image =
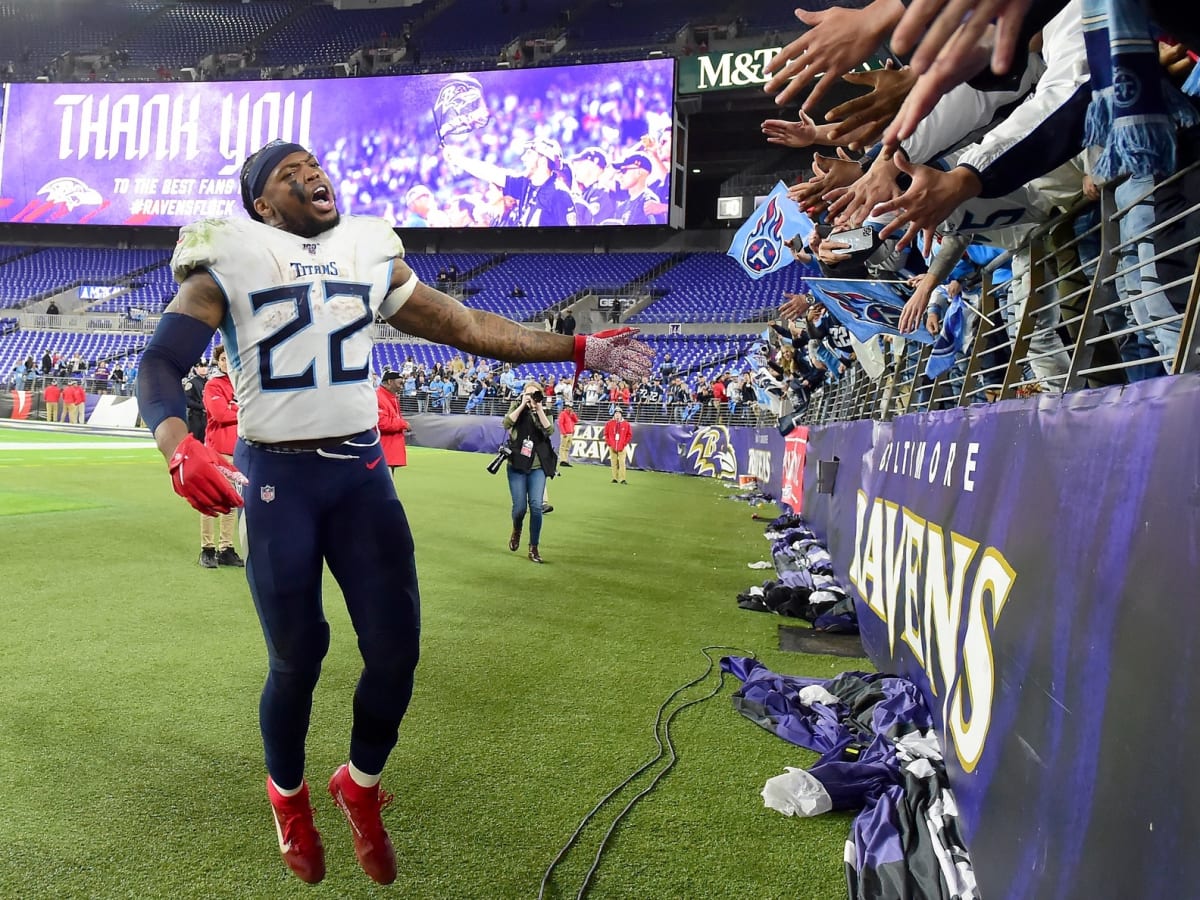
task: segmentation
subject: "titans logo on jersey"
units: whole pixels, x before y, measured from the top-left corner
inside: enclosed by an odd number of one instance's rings
[[[355,434],[375,426],[377,418],[376,396],[369,379],[372,342],[370,327],[377,313],[388,316],[396,309],[383,309],[395,258],[403,256],[403,245],[389,225],[380,218],[345,216],[337,226],[312,239],[248,220],[206,220],[183,227],[172,261],[173,274],[179,282],[196,270],[207,270],[223,291],[229,307],[220,328],[231,365],[231,376],[239,403],[239,433],[247,439],[267,443]]]

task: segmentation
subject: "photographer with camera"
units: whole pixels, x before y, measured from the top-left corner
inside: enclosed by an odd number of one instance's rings
[[[557,459],[550,437],[555,425],[544,409],[545,397],[541,384],[532,380],[526,383],[518,402],[513,405],[502,420],[510,436],[509,442],[500,448],[500,453],[488,469],[494,473],[505,458],[508,464],[508,481],[513,504],[512,515],[513,527],[508,546],[514,553],[520,544],[526,511],[530,514],[530,538],[527,557],[536,564],[544,562],[539,553],[539,543],[543,517],[546,480],[555,476]]]

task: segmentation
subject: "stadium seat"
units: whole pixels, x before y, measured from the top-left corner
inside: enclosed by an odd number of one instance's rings
[[[662,298],[630,317],[629,323],[715,322],[724,321],[765,321],[781,303],[783,291],[796,292],[802,290],[806,269],[794,264],[757,280],[750,279],[737,262],[725,254],[711,253],[691,254],[681,263],[665,272],[650,284],[651,292],[663,291]]]

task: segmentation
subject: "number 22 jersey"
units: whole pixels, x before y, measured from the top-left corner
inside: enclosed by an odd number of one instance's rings
[[[404,256],[403,244],[386,220],[371,217],[344,216],[338,225],[314,237],[304,237],[251,220],[221,219],[200,221],[183,227],[171,263],[174,278],[180,282],[197,270],[208,271],[224,293],[228,307],[220,328],[239,408],[239,435],[254,442],[273,443],[357,434],[377,425],[376,393],[369,380],[373,340],[369,331],[377,313],[386,318],[398,310],[415,285],[415,275],[404,291],[387,300],[395,260]]]

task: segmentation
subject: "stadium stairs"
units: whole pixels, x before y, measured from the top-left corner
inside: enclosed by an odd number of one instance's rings
[[[644,274],[615,288],[603,288],[604,292],[622,295],[636,294],[647,295],[627,311],[621,313],[622,323],[632,310],[640,310],[658,298],[648,295],[648,285],[669,270],[684,260],[687,253],[673,253],[669,259],[655,266]],[[530,322],[540,322],[573,307],[581,301],[596,294],[599,288],[590,286],[582,288],[560,301],[542,310],[529,319]]]
[[[508,256],[505,254],[498,254],[464,272],[459,273],[459,281],[466,282],[485,272],[497,267],[503,263]]]
[[[527,323],[539,323],[558,314],[574,306],[580,301],[594,293],[592,288],[581,288],[562,300],[535,313],[527,319]]]
[[[679,265],[687,258],[688,253],[674,253],[669,260],[651,270],[637,285],[644,296],[636,303],[621,313],[620,322],[625,323],[634,315],[662,298],[651,290],[652,284],[669,271]]]

